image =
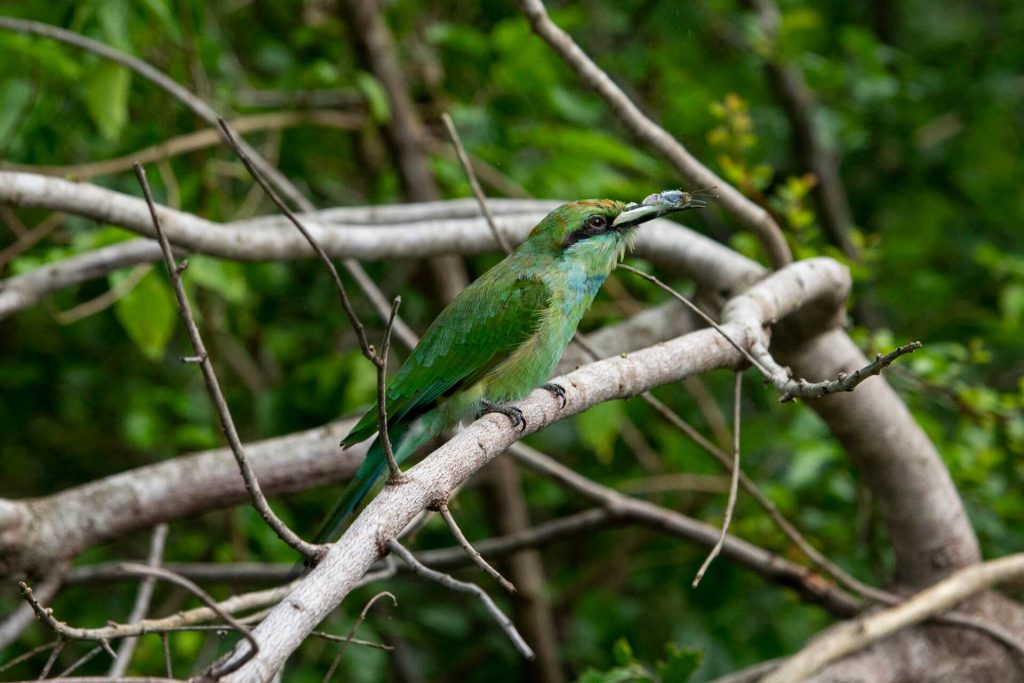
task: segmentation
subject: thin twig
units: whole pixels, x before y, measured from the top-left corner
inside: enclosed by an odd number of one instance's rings
[[[438,508],[441,515],[459,544],[466,552],[477,566],[493,577],[504,588],[510,593],[516,593],[516,587],[497,571],[493,566],[486,562],[482,556],[473,546],[464,535],[450,511],[447,503],[442,503]]]
[[[819,398],[829,394],[853,391],[855,387],[870,377],[878,375],[895,360],[900,357],[922,348],[923,344],[918,340],[898,347],[894,350],[885,354],[877,354],[874,360],[869,364],[850,373],[839,373],[836,379],[812,383],[802,380],[790,380],[785,386],[779,402],[787,402],[798,398]]]
[[[173,678],[173,664],[170,651],[169,638],[167,633],[160,633],[159,635],[161,640],[163,655],[164,657],[166,674],[168,678]]]
[[[9,262],[51,233],[65,220],[65,214],[58,212],[54,212],[44,219],[25,234],[19,236],[15,242],[0,251],[0,273]]]
[[[613,113],[627,129],[662,154],[695,187],[718,186],[721,205],[757,236],[773,265],[778,268],[792,262],[792,255],[781,229],[768,212],[744,196],[735,188],[704,165],[667,131],[648,118],[622,90],[574,41],[570,35],[552,22],[541,0],[521,0],[520,4],[534,32],[539,36],[576,72],[582,83],[603,98]]]
[[[686,306],[722,335],[728,343],[763,373],[767,376],[771,375],[770,371],[765,367],[747,350],[734,340],[720,327],[716,321],[698,307],[694,303],[658,278],[626,264],[620,263],[617,267],[649,281],[668,293]]]
[[[394,454],[388,430],[386,380],[387,363],[388,359],[392,329],[401,300],[401,296],[396,296],[393,302],[390,316],[384,331],[380,354],[374,354],[374,358],[369,359],[376,365],[377,377],[377,413],[379,438],[381,442],[389,472],[388,485],[396,485],[404,482],[405,480]]]
[[[840,584],[848,589],[880,602],[887,597],[898,601],[896,596],[868,585],[848,574],[811,545],[794,525],[788,521],[771,499],[740,468],[739,481],[747,493],[751,495],[788,539],[813,563],[827,572]],[[703,435],[668,406],[648,391],[641,393],[640,397],[674,427],[715,458],[728,472],[732,472],[732,462],[729,456],[707,439]],[[594,360],[598,360],[600,356],[595,348],[581,335],[577,333],[573,340]]]
[[[442,115],[442,119],[459,161],[462,166],[481,211],[499,246],[506,254],[511,252],[512,248],[506,237],[497,226],[486,202],[484,193],[478,181],[471,162],[465,150],[451,116],[446,111]]]
[[[21,663],[33,657],[38,653],[55,648],[62,641],[59,639],[36,646],[30,650],[12,659],[0,666],[0,673]]]
[[[269,184],[264,180],[259,171],[239,144],[237,139],[224,119],[219,118],[218,123],[226,139],[254,179],[272,201],[306,240],[317,256],[330,272],[339,301],[355,332],[363,355],[375,365],[378,379],[378,428],[390,474],[388,484],[400,484],[403,479],[393,453],[387,429],[385,380],[387,352],[392,331],[395,324],[400,297],[396,297],[392,303],[385,330],[381,354],[377,353],[368,340],[365,329],[353,307],[335,266],[322,247],[305,226],[280,198]]]
[[[60,654],[63,650],[67,642],[65,638],[61,636],[56,642],[51,653],[46,662],[38,677],[41,680],[47,678],[58,658]]]
[[[155,206],[145,172],[141,164],[135,164],[135,171],[143,191],[173,287],[180,313],[197,356],[201,359],[200,366],[207,390],[220,418],[224,434],[237,462],[253,505],[263,519],[283,541],[306,557],[317,559],[323,554],[321,548],[302,539],[285,525],[276,515],[266,501],[254,472],[247,459],[230,411],[192,313],[181,279],[181,274],[186,262],[179,266],[176,262]]]
[[[733,437],[733,456],[731,466],[731,475],[728,499],[723,522],[719,537],[709,554],[699,569],[692,583],[692,588],[697,588],[710,565],[720,553],[725,541],[735,508],[737,497],[740,468],[740,429],[742,373],[736,372],[734,376]]]
[[[124,563],[120,566],[122,571],[144,576],[152,576],[175,584],[191,592],[209,609],[239,632],[250,645],[250,649],[240,659],[225,665],[216,666],[210,670],[214,678],[225,675],[235,670],[258,653],[258,644],[247,627],[233,617],[196,584],[188,579],[163,568],[133,563]],[[19,587],[25,600],[30,604],[37,615],[44,623],[60,636],[65,639],[99,642],[102,649],[110,649],[109,640],[114,637],[136,635],[145,631],[121,634],[116,628],[96,629],[73,627],[59,620],[54,616],[52,608],[43,607],[34,596],[31,588],[25,582],[19,582]],[[116,653],[110,650],[112,656],[116,658]]]
[[[397,600],[391,592],[386,591],[382,591],[371,598],[364,607],[349,632],[323,679],[323,683],[329,683],[333,676],[342,658],[348,647],[353,641],[356,632],[365,620],[369,611],[378,600],[383,597],[389,597],[392,601],[394,607],[397,607]]]
[[[779,366],[765,346],[757,342],[750,351],[743,348],[726,333],[714,320],[681,294],[658,278],[625,264],[619,264],[618,267],[646,279],[664,290],[695,312],[726,339],[731,345],[760,370],[766,379],[773,384],[780,393],[780,402],[788,402],[798,398],[816,399],[830,394],[853,391],[855,387],[870,377],[878,375],[896,359],[922,347],[922,342],[916,341],[906,344],[886,354],[878,354],[873,362],[851,373],[840,373],[835,380],[826,380],[812,383],[804,379],[794,380],[786,369]]]
[[[673,510],[627,496],[584,476],[521,442],[511,444],[507,452],[531,468],[559,484],[603,505],[620,519],[633,520],[670,534],[711,547],[719,536],[719,530]],[[770,580],[797,589],[805,599],[821,605],[834,614],[851,616],[859,612],[863,605],[862,601],[832,583],[825,578],[777,554],[728,534],[722,553]]]
[[[271,200],[306,240],[316,255],[329,271],[339,300],[354,329],[364,356],[372,360],[376,355],[373,351],[365,333],[365,329],[358,317],[350,301],[336,268],[330,258],[305,226],[280,198],[274,190],[267,182],[242,145],[242,141],[236,137],[225,120],[218,117],[217,123],[229,144],[255,180]]]
[[[4,650],[10,645],[19,639],[22,633],[36,621],[34,612],[30,605],[22,604],[16,609],[11,611],[0,624],[0,651]],[[54,564],[50,572],[37,586],[37,591],[41,599],[48,602],[52,600],[63,585],[71,563],[70,560],[63,560]]]
[[[430,569],[417,560],[413,554],[397,541],[393,539],[388,542],[389,549],[396,554],[417,574],[434,581],[453,591],[468,593],[479,598],[512,642],[515,647],[523,657],[531,661],[535,658],[535,654],[519,633],[514,624],[495,604],[488,594],[477,585],[457,580],[446,574]]]
[[[149,607],[157,579],[153,574],[144,578],[140,584],[136,599],[129,616],[128,623],[138,622],[144,618]],[[127,638],[122,642],[115,659],[108,673],[112,677],[119,677],[125,675],[138,643],[138,638]],[[153,567],[159,566],[162,561],[169,526],[165,523],[155,526],[151,539],[149,554],[147,558],[147,565]]]
[[[53,314],[53,318],[59,325],[69,325],[107,309],[133,290],[152,270],[152,264],[141,264],[131,269],[125,278],[103,293],[91,299],[66,310],[58,311]]]
[[[220,607],[214,599],[195,583],[174,573],[160,567],[125,563],[125,570],[134,571],[147,576],[154,576],[183,588],[195,595],[205,606],[212,610],[222,619],[233,627],[249,643],[250,647],[246,653],[233,661],[216,664],[210,668],[209,675],[215,680],[236,670],[258,653],[259,645],[253,636],[251,630]]]
[[[218,145],[223,141],[221,132],[214,121],[213,128],[205,128],[173,137],[115,158],[69,165],[48,165],[1,163],[0,167],[7,170],[35,173],[83,181],[102,176],[120,173],[131,169],[135,161],[147,164],[162,161]],[[264,131],[276,131],[293,127],[306,126],[360,130],[365,124],[365,115],[341,111],[310,110],[306,111],[283,111],[232,118],[229,124],[236,133],[248,133]]]
[[[61,672],[58,676],[58,678],[66,677],[92,659],[101,652],[104,650],[101,646],[95,646]]]

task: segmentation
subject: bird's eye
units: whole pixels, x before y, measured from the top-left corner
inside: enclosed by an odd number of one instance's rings
[[[603,230],[607,225],[607,218],[602,215],[592,215],[587,220],[587,226],[592,229],[599,230]]]

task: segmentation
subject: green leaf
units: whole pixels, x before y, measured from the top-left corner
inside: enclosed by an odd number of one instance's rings
[[[599,671],[592,669],[588,669],[577,679],[577,683],[639,683],[650,682],[651,678],[640,669],[635,667],[618,667],[604,671]]]
[[[133,289],[119,299],[115,305],[115,314],[128,335],[144,355],[151,360],[156,361],[160,360],[173,332],[175,323],[175,304],[169,286],[158,276],[157,271],[153,270],[143,277]],[[118,271],[110,275],[108,279],[112,288],[131,276],[130,272]]]
[[[88,111],[103,138],[109,141],[116,141],[128,120],[128,97],[130,82],[130,73],[123,67],[110,63],[103,63],[91,72],[84,86],[84,96]]]
[[[617,664],[624,666],[635,664],[637,661],[630,644],[625,638],[619,638],[614,643],[612,653]]]
[[[388,97],[379,81],[370,74],[365,72],[359,72],[356,77],[356,84],[366,100],[372,119],[379,124],[385,124],[390,121],[391,115]]]
[[[0,110],[0,140],[7,140],[9,136],[15,132],[14,128],[25,113],[25,108],[29,103],[32,92],[32,88],[28,79],[15,79],[0,83],[0,102],[4,103]]]
[[[656,664],[656,670],[660,679],[664,683],[685,683],[697,670],[701,663],[703,655],[701,651],[685,648],[681,648],[670,642],[665,644],[666,658]]]
[[[615,445],[620,428],[625,415],[623,401],[606,401],[595,406],[576,417],[576,425],[582,442],[586,447],[594,452],[599,462],[604,465],[610,464],[613,458]]]
[[[201,256],[192,256],[189,261],[188,273],[193,282],[218,293],[227,301],[237,304],[244,302],[248,291],[248,287],[242,264],[235,262]]]

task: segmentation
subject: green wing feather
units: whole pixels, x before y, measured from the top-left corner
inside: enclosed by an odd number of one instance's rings
[[[465,386],[470,386],[511,353],[536,330],[541,314],[549,305],[551,294],[546,284],[536,279],[516,279],[511,287],[502,287],[499,279],[502,274],[499,266],[486,273],[460,294],[435,320],[411,355],[387,387],[386,404],[389,426],[411,413],[417,414],[433,407],[443,397]],[[378,430],[376,410],[369,410],[341,443],[346,446],[361,442]]]

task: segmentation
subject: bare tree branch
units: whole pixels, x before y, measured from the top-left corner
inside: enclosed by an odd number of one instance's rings
[[[388,544],[389,549],[403,559],[415,573],[436,582],[453,591],[468,593],[479,598],[512,642],[521,655],[531,661],[535,656],[532,650],[519,633],[512,622],[495,604],[488,594],[477,585],[457,580],[450,576],[429,568],[418,561],[415,556],[396,540],[392,539]]]
[[[763,679],[764,683],[793,683],[804,680],[830,663],[912,624],[918,623],[941,612],[975,594],[1001,583],[1020,580],[1024,575],[1024,554],[1017,554],[965,568],[898,605],[832,628],[789,659]]]
[[[305,217],[303,223],[329,256],[373,260],[411,258],[443,253],[477,254],[493,249],[493,237],[479,216],[475,200],[453,200],[425,204],[333,209]],[[312,254],[307,242],[281,218],[275,216],[224,224],[213,223],[184,212],[161,208],[160,214],[167,237],[176,249],[243,261],[262,261],[307,258]],[[149,237],[155,236],[147,208],[143,200],[97,186],[34,174],[0,171],[0,204],[57,210],[93,219],[102,224],[116,225]],[[639,228],[638,254],[667,269],[684,272],[718,292],[724,280],[727,292],[735,294],[762,274],[756,265],[716,243],[667,220],[656,220]],[[0,318],[32,305],[46,294],[106,274],[114,270],[161,259],[159,246],[155,241],[141,240],[120,243],[70,258],[0,282]],[[490,200],[489,205],[502,232],[517,244],[559,202],[532,200]],[[401,339],[405,344],[416,338],[411,332]],[[389,301],[384,318],[391,312]]]

